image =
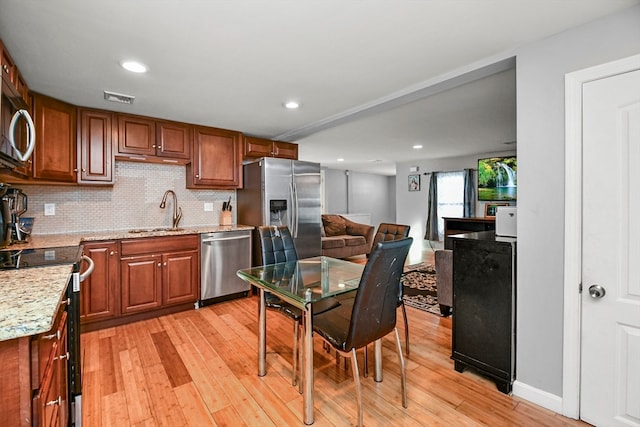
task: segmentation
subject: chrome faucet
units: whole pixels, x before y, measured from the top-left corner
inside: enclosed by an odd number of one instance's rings
[[[176,193],[172,190],[167,190],[164,194],[160,206],[163,210],[166,206],[166,200],[168,195],[171,194],[173,198],[173,213],[172,228],[177,229],[180,221],[182,217],[182,211],[180,207],[178,207],[178,203]]]

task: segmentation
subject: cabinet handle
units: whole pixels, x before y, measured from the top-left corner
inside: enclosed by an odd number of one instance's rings
[[[60,331],[56,331],[55,333],[47,335],[42,336],[42,339],[51,340],[49,339],[54,339],[54,338],[59,340],[60,338]]]
[[[199,174],[196,174],[195,176],[196,178],[200,178]]]
[[[77,172],[76,173],[79,171],[77,170],[79,169],[75,168],[74,167],[73,172]]]
[[[69,359],[69,352],[64,353],[66,354],[60,355],[60,356],[55,358],[55,359],[60,360]]]
[[[3,64],[3,69],[5,73],[9,73],[9,69],[7,65],[8,64]]]
[[[53,400],[46,403],[45,406],[49,406],[60,405],[61,403],[61,396],[60,396],[55,400]]]
[[[118,252],[116,251],[110,251],[109,255],[112,256],[116,255]]]
[[[158,263],[157,266],[160,267],[161,267],[161,263]]]
[[[165,262],[164,261],[163,266],[167,266],[167,262]]]
[[[71,302],[70,298],[66,298],[68,299],[62,301],[61,304],[69,306],[71,303]]]
[[[153,146],[152,144],[152,148],[156,148],[158,147],[154,144]]]
[[[83,173],[87,171],[85,170],[87,169],[83,168],[81,170]]]

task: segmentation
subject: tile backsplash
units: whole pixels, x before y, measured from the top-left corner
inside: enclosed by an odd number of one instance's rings
[[[170,165],[124,162],[115,162],[116,184],[111,187],[94,187],[88,186],[76,187],[33,185],[15,186],[22,189],[28,197],[28,211],[22,216],[35,218],[33,234],[49,234],[71,232],[120,230],[138,228],[170,227],[172,223],[173,209],[173,200],[169,196],[165,210],[159,207],[165,190],[172,190],[177,194],[178,205],[182,210],[183,214],[180,226],[218,225],[223,202],[231,199],[235,209],[235,190],[196,190],[186,189],[185,167]],[[55,204],[55,216],[44,216],[44,204]],[[213,203],[213,211],[204,211],[204,203]],[[233,217],[235,223],[236,213],[234,209]]]

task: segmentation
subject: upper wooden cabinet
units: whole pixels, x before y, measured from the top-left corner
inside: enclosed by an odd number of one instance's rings
[[[296,160],[298,159],[298,144],[280,141],[274,141],[266,139],[251,137],[244,137],[244,157],[247,158],[272,157],[284,158]]]
[[[186,179],[187,188],[235,189],[242,187],[242,133],[235,131],[198,126],[194,126],[191,164],[187,164]]]
[[[118,114],[118,145],[117,154],[118,158],[126,160],[163,163],[184,164],[188,162],[190,157],[191,125],[184,123],[153,119],[148,117]]]
[[[11,92],[11,96],[18,96],[22,98],[26,104],[28,101],[28,88],[25,81],[4,45],[0,39],[0,70],[4,84],[3,90]]]
[[[33,102],[34,122],[36,129],[36,145],[33,156],[33,178],[61,182],[76,182],[76,175],[77,171],[76,164],[77,160],[76,153],[76,107],[72,105],[53,98],[38,94],[33,94]]]
[[[146,117],[118,114],[118,155],[125,155],[129,154],[143,157],[146,156],[155,156],[156,152],[155,121]]]
[[[156,134],[157,140],[156,155],[164,158],[181,159],[190,160],[190,151],[192,126],[184,123],[167,121],[158,121],[156,124]]]
[[[85,184],[114,184],[114,159],[113,142],[117,137],[117,131],[114,125],[114,114],[107,111],[79,108],[78,113],[78,163],[80,171],[78,178],[78,183]]]

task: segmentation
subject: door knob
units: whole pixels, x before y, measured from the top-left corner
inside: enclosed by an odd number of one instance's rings
[[[606,292],[604,288],[602,286],[598,285],[591,285],[589,288],[589,295],[594,299],[600,299],[605,296]]]

